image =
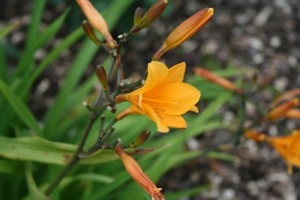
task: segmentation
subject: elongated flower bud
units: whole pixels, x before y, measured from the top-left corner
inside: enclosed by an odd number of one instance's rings
[[[174,29],[166,39],[164,43],[153,56],[153,60],[159,60],[162,55],[166,52],[178,46],[187,40],[191,37],[197,32],[212,18],[214,13],[214,9],[212,8],[205,8],[196,13],[186,20]]]
[[[292,100],[287,101],[283,103],[277,107],[276,107],[267,114],[266,119],[269,120],[274,120],[278,119],[282,117],[285,117],[286,113],[291,109],[297,107],[299,104],[299,100],[297,98],[293,98]]]
[[[142,12],[143,12],[141,7],[137,7],[139,8],[136,8],[134,16],[134,25],[135,25],[139,24],[142,18]]]
[[[300,110],[298,109],[290,109],[285,115],[285,117],[294,119],[298,118],[296,119],[300,119]]]
[[[103,89],[103,91],[108,91],[109,88],[108,87],[107,77],[106,72],[103,66],[102,65],[98,65],[96,68],[96,74],[99,81]]]
[[[76,0],[79,6],[88,20],[94,28],[100,32],[106,40],[107,44],[110,48],[114,48],[115,46],[114,40],[113,39],[111,35],[106,22],[102,16],[93,6],[89,1],[90,0]]]
[[[95,34],[94,30],[93,29],[88,21],[84,20],[82,23],[82,27],[85,33],[89,38],[91,40],[97,45],[100,46],[102,45],[102,43],[97,37]]]
[[[252,139],[256,141],[260,141],[261,142],[266,140],[267,138],[267,136],[261,133],[259,133],[254,130],[247,130],[244,134],[247,138]]]
[[[287,100],[292,99],[292,98],[300,95],[300,88],[296,88],[285,92],[274,100],[272,104],[272,107],[274,107],[280,103],[281,102],[285,100]]]
[[[140,186],[143,189],[155,200],[164,200],[164,199],[163,195],[159,192],[163,189],[161,188],[157,188],[156,186],[151,180],[142,170],[138,163],[130,156],[125,153],[120,146],[116,146],[115,148],[115,152],[118,154],[121,159],[123,163],[125,168],[129,174]]]
[[[135,141],[130,144],[130,147],[134,148],[135,147],[140,146],[148,139],[150,135],[150,131],[143,131],[135,140]]]
[[[149,26],[152,22],[158,18],[167,6],[168,5],[168,1],[166,0],[158,0],[157,2],[153,4],[151,8],[146,12],[140,20],[136,20],[137,16],[141,14],[139,10],[136,10],[135,16],[135,20],[134,21],[138,23],[134,23],[134,25],[130,32],[133,34],[135,34],[142,29]]]
[[[238,94],[242,94],[242,91],[233,84],[233,83],[226,79],[218,76],[207,70],[203,68],[197,67],[194,69],[195,74],[202,77],[207,80],[220,86],[228,90],[230,90],[236,92]]]

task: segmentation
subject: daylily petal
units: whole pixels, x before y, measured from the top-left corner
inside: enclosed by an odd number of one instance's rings
[[[200,112],[199,111],[199,110],[197,106],[191,106],[193,107],[188,110],[196,113]]]
[[[159,113],[158,115],[163,119],[161,120],[163,124],[169,127],[176,128],[186,128],[187,126],[187,124],[183,117],[182,117],[179,115],[167,115],[163,113]]]
[[[169,131],[169,129],[166,125],[162,123],[160,116],[161,115],[157,115],[157,114],[151,107],[146,104],[142,104],[142,107],[144,111],[146,116],[148,117],[157,124],[157,128],[159,132],[163,132],[164,133]]]
[[[181,82],[183,81],[185,72],[186,66],[185,62],[181,62],[183,63],[180,63],[176,65],[175,65],[171,68],[169,70],[167,78],[165,79],[163,83],[166,84],[174,82]]]
[[[299,130],[295,130],[295,132],[294,130],[292,134],[293,138],[293,139],[290,145],[289,146],[288,151],[292,153],[294,153],[294,152],[299,154],[300,157],[300,132]],[[299,160],[300,162],[300,159]]]
[[[145,92],[158,85],[164,81],[168,75],[168,68],[164,63],[156,61],[152,61],[152,62],[148,64],[148,73],[147,78],[143,87],[142,93],[143,92]],[[140,90],[139,92],[141,92]]]
[[[154,88],[154,89],[144,94],[143,97],[142,102],[151,105],[151,107],[166,111],[164,112],[171,115],[180,115],[186,112],[194,105],[198,102],[200,95],[200,91],[188,84],[179,82],[181,83],[173,83],[166,85],[162,86],[158,89]],[[174,103],[169,103],[171,102],[176,102]]]

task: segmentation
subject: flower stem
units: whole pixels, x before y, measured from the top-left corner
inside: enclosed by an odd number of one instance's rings
[[[92,113],[86,128],[80,140],[80,142],[75,153],[69,162],[65,167],[62,172],[58,175],[48,187],[45,192],[45,195],[49,196],[58,185],[61,181],[71,170],[75,165],[79,162],[80,158],[78,155],[82,152],[87,138],[94,123],[100,114]]]

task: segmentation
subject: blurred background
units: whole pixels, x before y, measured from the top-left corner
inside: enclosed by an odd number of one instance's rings
[[[188,67],[188,74],[192,74],[192,67],[200,66],[212,70],[224,70],[228,68],[238,71],[243,71],[242,77],[237,75],[230,80],[243,83],[254,79],[262,88],[261,92],[252,95],[261,107],[268,107],[276,95],[300,86],[300,4],[298,0],[231,0],[199,1],[169,0],[169,4],[163,15],[148,28],[141,32],[127,44],[123,59],[126,76],[142,77],[146,64],[150,61],[153,54],[160,46],[168,34],[179,24],[194,13],[203,8],[210,7],[214,8],[215,14],[212,20],[193,37],[178,48],[170,51],[164,57],[166,63],[170,66],[185,61]],[[194,158],[175,167],[164,174],[158,181],[158,186],[164,188],[164,193],[180,191],[190,188],[201,186],[201,190],[179,198],[183,200],[211,200],[215,199],[226,200],[240,199],[279,200],[295,200],[300,199],[300,192],[297,188],[300,178],[299,169],[295,169],[292,176],[287,173],[285,161],[268,145],[260,144],[241,138],[240,144],[232,145],[225,151],[239,158],[232,161],[221,161],[216,159],[205,157]],[[6,63],[10,72],[14,71],[25,46],[27,30],[31,20],[32,1],[14,0],[7,1],[0,0],[0,40],[7,58]],[[38,120],[43,120],[46,111],[52,104],[69,71],[73,58],[83,41],[84,36],[73,45],[63,51],[59,57],[49,65],[35,81],[30,91],[28,102],[30,108]],[[70,9],[63,25],[52,40],[34,53],[34,60],[38,63],[63,39],[78,28],[84,18],[75,1],[67,0],[48,0],[45,7],[39,29],[42,31],[69,7]],[[206,132],[202,135],[188,139],[185,143],[187,149],[198,149],[205,150],[221,144],[228,139],[231,133],[229,129],[219,129]],[[135,0],[121,13],[121,17],[112,28],[112,33],[115,38],[120,34],[131,29],[134,10],[139,6],[145,10],[153,4],[155,0]],[[263,130],[273,136],[282,135],[282,130],[287,134],[296,129],[300,129],[299,120],[282,121],[265,126]],[[228,105],[219,109],[218,114],[222,122],[226,124],[235,123],[239,116],[236,108]],[[105,55],[99,48],[79,82],[83,82],[94,73],[93,66],[103,62]],[[96,8],[104,13],[106,8],[110,5],[111,0],[91,0]],[[255,111],[256,104],[247,103],[246,112],[250,115]],[[205,108],[210,102],[204,98],[199,104],[200,110]],[[3,31],[8,24],[12,24],[12,31],[7,32]],[[252,92],[252,88],[243,87],[245,91]],[[204,89],[201,96],[205,96]],[[110,12],[107,16],[115,14]]]

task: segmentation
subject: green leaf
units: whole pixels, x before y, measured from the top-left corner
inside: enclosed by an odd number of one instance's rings
[[[41,134],[41,130],[38,125],[38,123],[34,116],[33,116],[31,112],[28,108],[19,98],[0,78],[0,92],[2,93],[9,103],[14,110],[26,125],[33,130],[36,134],[40,135]]]
[[[48,200],[51,198],[49,198],[42,193],[37,187],[32,174],[31,169],[31,164],[27,163],[25,173],[26,177],[27,185],[29,189],[31,197],[31,199],[36,200]]]
[[[0,172],[8,174],[16,174],[22,172],[23,172],[23,163],[21,163],[17,161],[6,160],[0,159]]]
[[[36,136],[32,137],[6,138],[6,137],[0,136],[0,156],[10,159],[19,160],[23,160],[40,162],[44,163],[53,164],[63,165],[67,164],[72,157],[77,147],[76,145],[54,142],[49,141]],[[99,150],[99,151],[88,157],[81,160],[80,163],[83,164],[87,164],[109,162],[115,160],[119,158],[113,150]]]
[[[35,51],[40,48],[44,46],[46,43],[50,41],[61,27],[62,26],[65,19],[70,9],[68,9],[58,18],[38,37],[36,42],[34,43],[33,47],[33,51]]]
[[[20,74],[26,71],[31,68],[32,63],[33,59],[33,49],[32,49],[34,41],[36,41],[38,34],[38,30],[46,2],[46,0],[34,0],[33,3],[31,15],[31,20],[30,25],[27,32],[27,37],[25,49],[24,53],[23,53],[21,58],[16,69],[15,76]]]
[[[46,67],[58,57],[60,56],[63,51],[74,43],[82,36],[83,32],[81,28],[79,28],[71,34],[59,44],[51,51],[47,55],[36,68],[33,72],[28,79],[24,80],[25,82],[19,85],[19,90],[22,98],[27,95],[32,85],[37,78],[46,68]]]
[[[217,159],[227,161],[233,162],[235,160],[239,158],[237,157],[236,156],[221,152],[213,151],[209,151],[209,152],[205,154],[208,157]]]
[[[92,173],[83,173],[85,174],[81,174],[74,176],[69,176],[64,178],[60,184],[60,188],[63,188],[67,186],[71,183],[75,181],[92,181],[100,183],[104,183],[108,184],[113,182],[114,180],[113,178],[105,175],[103,175]]]
[[[207,184],[207,185],[200,186],[192,188],[182,190],[184,191],[180,191],[169,193],[168,192],[165,196],[166,199],[171,200],[186,199],[184,198],[190,197],[194,195],[199,194],[205,191],[207,191],[211,189],[211,185]]]
[[[5,49],[4,45],[3,45],[0,40],[0,67],[1,65],[0,70],[0,79],[1,79],[5,82],[7,83],[9,79],[7,67],[7,61]]]

